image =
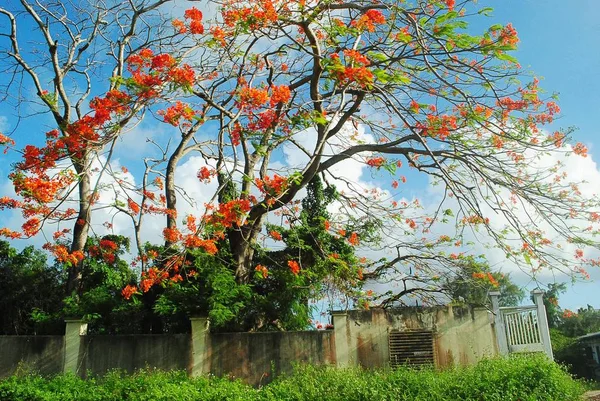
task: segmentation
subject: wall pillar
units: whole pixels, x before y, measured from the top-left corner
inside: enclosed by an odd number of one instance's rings
[[[80,360],[81,336],[87,335],[88,324],[82,320],[78,319],[65,320],[66,325],[65,330],[65,339],[64,358],[63,373],[72,373],[77,374],[78,372]]]
[[[190,319],[191,323],[192,345],[192,369],[191,373],[192,377],[199,376],[209,373],[208,349],[209,333],[209,321],[207,317],[194,317]]]
[[[506,335],[506,331],[504,321],[501,310],[500,311],[499,300],[500,292],[495,291],[489,293],[492,305],[492,312],[494,316],[494,326],[498,348],[499,353],[502,357],[509,354],[508,341]]]
[[[538,326],[540,333],[540,337],[542,341],[545,353],[547,354],[550,359],[554,359],[553,354],[550,335],[548,322],[547,318],[546,309],[543,300],[543,296],[544,292],[540,289],[536,289],[531,292],[532,297],[537,308],[538,322]]]
[[[336,360],[336,366],[342,368],[350,366],[349,343],[347,321],[347,311],[332,311],[332,318],[334,329]]]

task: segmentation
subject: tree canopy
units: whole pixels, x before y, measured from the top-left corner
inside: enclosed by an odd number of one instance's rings
[[[178,12],[171,0],[138,0],[127,2],[34,2],[19,0],[0,7],[2,20],[0,46],[5,62],[6,101],[30,102],[35,111],[49,117],[55,127],[47,132],[0,136],[0,142],[22,155],[10,175],[17,196],[0,198],[0,208],[20,210],[25,221],[20,230],[5,228],[0,231],[6,238],[29,238],[51,229],[55,238],[44,245],[68,270],[67,291],[81,297],[88,278],[83,261],[91,232],[114,233],[113,219],[129,223],[141,276],[122,290],[124,298],[141,297],[156,286],[205,288],[206,309],[217,311],[225,304],[235,312],[218,315],[228,322],[258,299],[266,304],[244,327],[278,325],[269,310],[301,310],[307,298],[318,298],[329,290],[354,303],[392,305],[413,297],[435,303],[442,282],[462,273],[470,250],[465,232],[493,238],[495,247],[531,274],[549,268],[574,276],[586,276],[585,267],[599,262],[584,255],[585,247],[598,247],[593,239],[600,216],[596,199],[581,194],[580,183],[562,174],[561,161],[565,156],[587,157],[584,144],[568,144],[570,131],[547,132],[543,129],[561,112],[553,96],[544,94],[538,79],[527,74],[511,54],[519,42],[515,26],[494,24],[477,33],[469,24],[489,17],[492,10],[473,1],[292,1],[268,0],[195,2]],[[118,167],[118,155],[124,136],[146,121],[163,124],[135,165]],[[440,189],[442,199],[431,211],[403,192],[408,175],[425,177]],[[192,160],[202,160],[194,186],[206,202],[182,216],[192,183],[177,182],[178,172]],[[345,171],[356,164],[370,168],[374,181],[365,184]],[[164,244],[145,244],[160,218]],[[379,294],[363,291],[368,283],[395,284]],[[493,282],[485,272],[472,272],[471,279]],[[433,235],[439,226],[453,228],[453,234]],[[102,248],[103,257],[113,258],[118,249]],[[575,244],[574,254],[564,252],[563,243]],[[236,307],[232,295],[247,300]],[[393,251],[393,256],[381,257],[381,250]]]

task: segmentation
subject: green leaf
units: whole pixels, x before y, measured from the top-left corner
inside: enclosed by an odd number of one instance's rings
[[[440,24],[446,21],[451,19],[455,19],[458,15],[459,14],[455,11],[451,11],[447,13],[436,18],[435,22],[436,24]]]
[[[493,8],[491,7],[485,7],[478,11],[478,14],[481,14],[487,16],[491,16],[492,11],[493,13]]]
[[[500,52],[495,52],[495,57],[500,60],[507,61],[512,62],[510,63],[518,64],[518,60],[514,57],[506,53]]]

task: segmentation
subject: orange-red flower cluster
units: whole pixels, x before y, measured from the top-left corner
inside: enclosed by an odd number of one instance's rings
[[[71,253],[66,246],[62,245],[55,245],[48,243],[43,246],[43,248],[51,252],[59,263],[64,263],[72,266],[77,264],[84,259],[84,254],[80,251],[74,251]]]
[[[129,198],[128,199],[127,201],[129,210],[134,214],[138,214],[140,211],[140,207],[133,199]]]
[[[169,279],[169,274],[167,270],[160,271],[155,267],[151,267],[147,272],[142,275],[142,278],[140,283],[140,287],[143,292],[148,292],[153,285],[159,284],[165,280]]]
[[[287,263],[290,270],[294,275],[298,275],[300,271],[300,266],[298,262],[296,261],[291,260],[287,262]]]
[[[205,250],[208,254],[213,255],[218,252],[218,248],[213,240],[208,240],[202,239],[195,235],[191,234],[185,237],[184,245],[189,248],[201,248]]]
[[[182,238],[181,234],[177,228],[171,228],[165,227],[163,230],[163,236],[167,242],[173,243],[178,241]]]
[[[516,29],[509,22],[501,31],[498,39],[500,44],[504,46],[516,46],[519,40]]]
[[[251,204],[249,200],[245,199],[239,199],[219,204],[217,210],[212,215],[206,216],[207,223],[225,228],[229,228],[233,226],[240,226],[246,214],[251,209]]]
[[[587,153],[588,151],[587,147],[583,144],[582,143],[578,143],[573,146],[573,152],[578,155],[583,157],[587,157]]]
[[[187,88],[193,86],[195,79],[195,74],[192,68],[187,64],[178,66],[176,61],[170,54],[164,54],[154,55],[153,51],[149,49],[143,49],[136,54],[132,55],[128,58],[128,70],[132,75],[132,79],[137,87],[137,95],[142,98],[153,98],[157,96],[160,86],[167,83],[171,83],[181,87]]]
[[[192,34],[204,34],[204,27],[202,21],[203,16],[202,12],[194,7],[192,8],[185,11],[184,15],[185,19],[190,21],[189,24],[189,29]]]
[[[365,56],[354,50],[344,50],[345,64],[341,62],[340,57],[337,53],[331,54],[331,66],[330,70],[333,77],[335,79],[342,85],[349,84],[356,84],[363,88],[368,88],[373,84],[374,76],[372,72],[367,68],[370,64],[370,61]]]
[[[276,197],[282,194],[289,187],[289,183],[288,178],[274,174],[273,178],[266,176],[262,180],[258,178],[255,179],[255,183],[258,189],[263,193],[271,196]]]
[[[381,11],[374,9],[369,9],[362,15],[358,19],[351,22],[351,26],[355,27],[357,29],[362,30],[366,30],[370,32],[374,32],[376,28],[376,25],[380,25],[386,22],[385,16],[383,15]]]
[[[106,239],[102,239],[99,244],[101,248],[105,250],[114,252],[115,251],[118,249],[118,245],[113,241]]]
[[[182,101],[177,101],[174,105],[169,107],[165,110],[159,110],[157,114],[163,116],[163,120],[168,123],[174,126],[177,126],[182,118],[187,121],[191,121],[195,116],[195,112],[188,105],[181,102]]]
[[[428,115],[427,118],[426,123],[418,122],[415,127],[420,130],[421,135],[437,138],[444,140],[454,131],[458,128],[457,123],[457,117],[452,115],[443,115],[439,116],[435,115]]]
[[[289,101],[291,97],[291,92],[288,85],[281,85],[279,86],[275,86],[271,87],[272,93],[270,101],[270,105],[273,107],[280,103],[285,103]]]
[[[256,109],[261,107],[269,101],[269,94],[266,89],[250,87],[246,85],[239,90],[238,97],[238,104],[240,108]]]
[[[258,264],[257,266],[256,264],[255,271],[261,273],[262,277],[266,279],[268,276],[268,270],[265,266]]]
[[[4,136],[1,132],[0,135],[0,145],[13,145],[15,144],[14,140],[13,140],[5,135]]]
[[[132,285],[127,285],[122,291],[121,293],[124,298],[128,300],[134,295],[139,292],[136,286]]]
[[[250,30],[254,30],[266,27],[274,23],[278,20],[278,14],[272,0],[252,0],[247,2],[229,2],[222,10],[222,14],[225,25],[232,28],[238,25],[240,25]]]
[[[212,175],[214,175],[216,171],[205,166],[204,166],[199,169],[199,170],[197,174],[197,178],[202,182],[209,183],[211,179]]]
[[[359,244],[359,238],[357,233],[356,232],[352,232],[352,233],[348,239],[348,241],[351,245],[356,246],[360,245]]]
[[[385,164],[386,160],[384,157],[375,157],[377,158],[373,158],[367,159],[366,164],[371,167],[374,167],[379,168],[383,166]]]
[[[470,224],[475,225],[485,223],[485,224],[489,224],[489,218],[483,218],[477,215],[472,215],[463,218],[462,221],[463,224]]]

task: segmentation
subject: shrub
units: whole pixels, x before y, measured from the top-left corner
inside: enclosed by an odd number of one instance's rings
[[[235,401],[317,400],[340,401],[373,401],[388,400],[411,401],[504,401],[508,400],[533,401],[579,401],[584,390],[583,385],[575,380],[560,366],[541,356],[519,356],[506,359],[484,360],[474,367],[453,369],[444,371],[403,369],[386,370],[339,369],[307,366],[299,367],[294,374],[276,379],[272,384],[256,389],[237,381],[212,377],[188,378],[184,372],[140,371],[128,376],[120,372],[112,372],[103,377],[83,380],[72,375],[61,375],[46,379],[35,375],[14,376],[0,382],[0,399],[4,401],[156,401],[228,400]]]

